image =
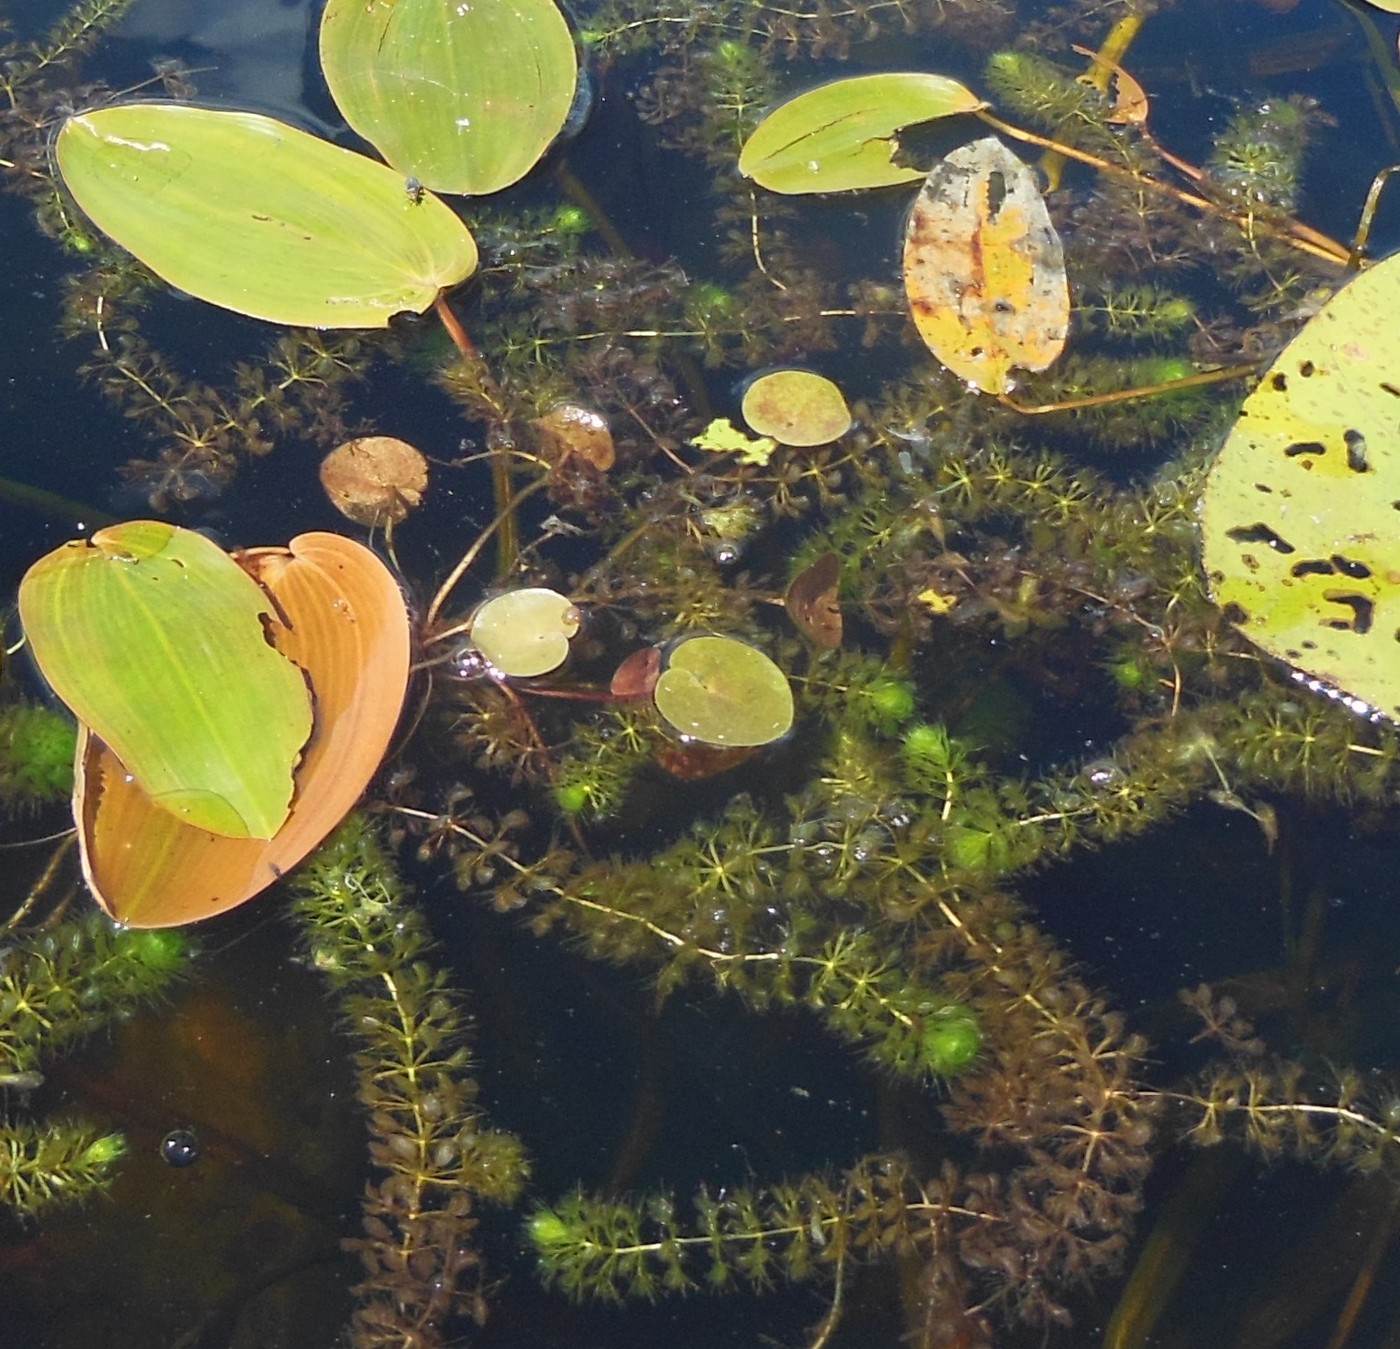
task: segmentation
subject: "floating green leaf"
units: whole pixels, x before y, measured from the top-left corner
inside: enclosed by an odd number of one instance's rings
[[[889,72],[839,80],[806,92],[780,105],[762,121],[742,148],[739,171],[770,191],[791,194],[860,190],[914,181],[924,177],[922,169],[894,164],[895,132],[905,127],[971,111],[986,105],[968,89],[950,78],[934,74]]]
[[[781,737],[790,729],[794,715],[793,696],[785,674],[766,655],[738,639],[722,636],[701,636],[684,639],[671,651],[667,665],[656,682],[653,698],[660,715],[681,735],[717,747],[763,746]]]
[[[264,591],[227,553],[198,533],[165,523],[141,521],[111,527],[56,549],[29,569],[18,592],[21,618],[36,661],[62,701],[107,744],[154,802],[190,825],[231,837],[270,839],[286,819],[292,802],[293,770],[312,728],[311,697],[301,669],[270,646],[265,625],[272,620],[272,605]]]
[[[850,429],[852,422],[850,410],[839,387],[824,376],[803,369],[779,369],[760,375],[751,382],[743,394],[742,409],[744,419],[752,431],[788,446],[803,447],[826,445],[838,439]]]
[[[323,71],[335,101],[349,124],[379,150],[390,165],[437,191],[476,195],[497,192],[526,175],[560,132],[570,112],[577,86],[577,55],[568,25],[553,0],[493,0],[489,3],[434,0],[329,0],[320,25],[320,52]]]
[[[477,251],[470,233],[445,203],[430,194],[409,194],[400,173],[264,116],[174,104],[140,103],[107,107],[67,118],[55,142],[58,167],[72,195],[97,226],[171,284],[197,297],[243,314],[279,323],[327,328],[384,327],[398,312],[426,310],[440,291],[467,278],[476,269]]]
[[[505,675],[523,678],[545,674],[559,667],[567,657],[570,640],[578,630],[580,618],[578,611],[567,597],[547,588],[526,587],[504,593],[484,602],[473,615],[470,633],[473,642],[491,664]]]
[[[1400,392],[1400,335],[1394,319],[1400,308],[1400,260],[1397,256],[1359,275],[1336,294],[1290,343],[1247,400],[1207,479],[1202,514],[1204,561],[1215,599],[1253,642],[1300,671],[1393,719],[1400,719]]]

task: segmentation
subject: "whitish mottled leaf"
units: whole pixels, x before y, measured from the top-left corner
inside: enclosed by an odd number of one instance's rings
[[[1042,371],[1056,361],[1066,342],[1070,305],[1062,247],[1031,170],[994,137],[985,137],[953,151],[929,174],[911,212],[904,245],[904,277],[911,313],[921,337],[942,364],[972,387],[1003,395],[1014,386],[1013,370]]]
[[[67,118],[56,140],[56,159],[65,183],[79,205],[98,227],[174,286],[211,303],[271,322],[326,328],[383,328],[398,312],[426,310],[440,291],[470,277],[477,264],[476,246],[467,228],[443,202],[428,193],[408,193],[403,174],[265,116],[167,103],[114,105]]]

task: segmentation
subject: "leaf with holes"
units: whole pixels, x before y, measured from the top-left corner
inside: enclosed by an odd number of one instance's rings
[[[1400,721],[1400,435],[1400,337],[1393,319],[1400,305],[1400,258],[1392,258],[1354,278],[1328,302],[1290,343],[1248,398],[1208,477],[1202,508],[1204,562],[1215,600],[1254,643],[1312,678]]]
[[[942,364],[971,387],[1006,395],[1014,385],[1012,370],[1043,371],[1059,357],[1067,339],[1070,301],[1062,247],[1031,169],[994,137],[984,137],[950,153],[928,176],[911,213],[905,239],[903,269],[910,310],[920,336]]]

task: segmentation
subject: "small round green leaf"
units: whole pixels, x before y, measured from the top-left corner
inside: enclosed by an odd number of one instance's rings
[[[60,699],[107,744],[154,802],[194,827],[233,837],[271,838],[289,815],[294,768],[312,729],[311,699],[302,670],[269,645],[272,605],[262,589],[228,554],[202,535],[166,523],[139,521],[110,527],[49,553],[29,569],[19,588],[20,615],[34,657]]]
[[[850,410],[839,387],[828,378],[807,370],[786,368],[765,373],[754,379],[743,393],[742,406],[744,420],[754,433],[772,438],[782,445],[801,447],[826,445],[838,439],[850,429],[852,422]]]
[[[1325,304],[1285,349],[1249,397],[1208,475],[1202,507],[1203,559],[1216,600],[1252,642],[1318,682],[1395,720],[1400,720],[1400,442],[1395,431],[1400,410],[1400,256],[1394,256],[1355,277]]]
[[[763,653],[736,638],[722,636],[702,636],[685,639],[672,650],[666,669],[660,674],[652,695],[659,714],[681,735],[717,747],[747,747],[765,745],[782,737],[792,726],[794,707],[790,684],[780,668]]]
[[[172,285],[210,303],[271,322],[326,328],[383,328],[398,312],[426,310],[439,292],[474,273],[477,249],[468,229],[445,204],[430,194],[406,191],[404,177],[391,169],[265,116],[167,103],[113,105],[66,119],[55,144],[58,166],[67,188],[96,225]]]
[[[578,630],[580,619],[579,612],[567,597],[547,588],[528,587],[507,592],[485,601],[474,614],[470,630],[472,641],[493,666],[507,676],[526,678],[549,673],[562,665],[568,654],[570,640]]]
[[[570,113],[577,85],[578,63],[572,33],[553,0],[338,0],[329,0],[320,25],[320,52],[323,70],[334,100],[350,125],[376,148],[390,165],[436,191],[475,195],[494,193],[517,181],[532,168],[559,133]]]
[[[985,107],[969,89],[950,78],[934,74],[889,72],[839,80],[805,92],[780,105],[759,124],[740,152],[739,172],[771,191],[790,194],[853,191],[915,181],[925,176],[925,170],[894,164],[895,133],[902,128]]]

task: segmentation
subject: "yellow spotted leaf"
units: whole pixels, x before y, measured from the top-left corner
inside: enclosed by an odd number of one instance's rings
[[[1246,401],[1208,476],[1202,508],[1203,558],[1215,599],[1252,642],[1297,669],[1302,677],[1395,720],[1400,720],[1400,342],[1394,316],[1400,309],[1400,257],[1393,257],[1356,277],[1330,299],[1285,349]]]
[[[1042,371],[1058,358],[1066,342],[1070,305],[1062,248],[1031,169],[994,137],[985,137],[953,151],[929,174],[913,208],[905,236],[903,271],[911,314],[922,339],[944,366],[973,388],[1004,395],[1014,387],[1013,370]]]

